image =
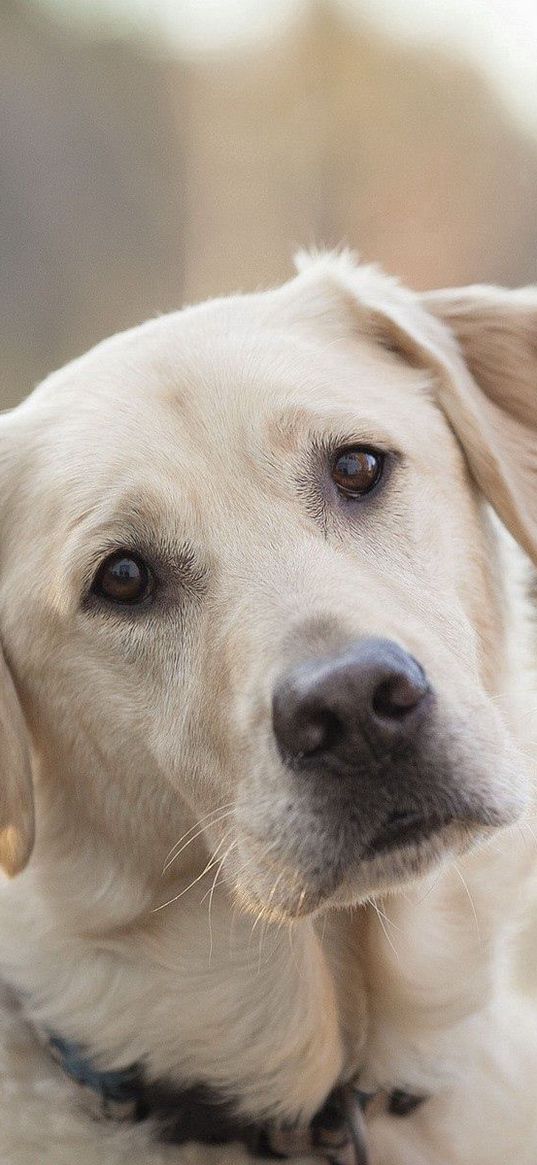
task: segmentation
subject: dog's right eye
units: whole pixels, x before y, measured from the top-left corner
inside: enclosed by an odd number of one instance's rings
[[[149,569],[141,558],[124,552],[118,552],[107,558],[99,567],[92,586],[92,594],[107,599],[116,603],[132,605],[141,603],[148,598],[151,592],[153,580]]]
[[[379,482],[383,472],[385,457],[381,452],[374,448],[355,446],[338,450],[332,464],[331,476],[340,493],[347,497],[357,499],[371,492]]]

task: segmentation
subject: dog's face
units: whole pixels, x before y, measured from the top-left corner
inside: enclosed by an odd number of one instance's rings
[[[208,849],[223,858],[222,873],[245,906],[290,918],[325,906],[359,901],[406,882],[494,827],[514,820],[524,805],[526,778],[498,699],[508,670],[495,539],[465,457],[472,443],[445,416],[462,366],[445,328],[431,319],[433,340],[421,338],[377,304],[384,282],[373,273],[354,297],[351,272],[325,272],[320,265],[277,292],[216,302],[162,319],[106,343],[55,376],[4,422],[6,502],[2,535],[1,632],[37,747],[76,785],[89,819],[113,836],[112,819],[122,812],[136,836],[138,820],[154,813],[165,785],[202,825]],[[402,298],[418,333],[426,314]],[[474,473],[488,455],[473,445]],[[386,282],[386,294],[397,306],[399,293]],[[445,333],[448,355],[437,355]]]

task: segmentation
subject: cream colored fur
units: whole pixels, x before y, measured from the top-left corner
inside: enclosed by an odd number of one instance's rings
[[[526,551],[536,554],[537,294],[479,289],[420,298],[346,257],[320,257],[281,290],[204,304],[113,338],[49,379],[18,409],[3,418],[0,433],[0,636],[5,654],[4,699],[20,699],[5,717],[0,852],[8,874],[0,894],[0,970],[30,1022],[80,1042],[105,1065],[121,1066],[143,1058],[151,1075],[207,1082],[235,1096],[239,1110],[260,1118],[309,1119],[338,1078],[358,1077],[364,1087],[426,1091],[433,1099],[404,1121],[380,1113],[370,1119],[374,1165],[502,1165],[506,1158],[533,1165],[537,1151],[537,975],[533,975],[529,920],[535,901],[534,773],[535,693],[525,559],[487,507],[492,504]],[[489,803],[504,827],[476,836],[472,847],[455,832],[421,854],[413,877],[403,861],[354,869],[332,893],[323,881],[332,853],[303,793],[296,793],[272,743],[269,697],[285,667],[365,634],[393,637],[422,661],[438,692],[445,742],[460,778]],[[237,1149],[163,1149],[143,1130],[91,1122],[9,1001],[3,1009],[1,1163],[239,1162]],[[357,523],[325,507],[322,524],[305,502],[314,472],[310,451],[332,435],[344,444],[352,439],[393,445],[404,459],[381,501]],[[84,600],[99,562],[117,546],[149,547],[156,534],[166,584],[151,614],[119,614]],[[27,768],[31,740],[36,825]],[[493,329],[494,359],[485,354]]]

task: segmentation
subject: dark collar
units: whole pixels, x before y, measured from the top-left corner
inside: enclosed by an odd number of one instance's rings
[[[179,1089],[170,1084],[148,1082],[139,1064],[115,1071],[105,1071],[95,1067],[80,1045],[49,1034],[47,1041],[49,1050],[68,1076],[84,1089],[99,1115],[117,1119],[139,1121],[151,1117],[159,1123],[161,1140],[176,1144],[192,1141],[212,1144],[239,1141],[244,1143],[252,1155],[284,1159],[307,1154],[317,1156],[334,1165],[368,1165],[369,1159],[367,1148],[363,1110],[368,1097],[348,1085],[339,1085],[334,1089],[308,1126],[254,1125],[233,1113],[233,1107],[204,1085]]]

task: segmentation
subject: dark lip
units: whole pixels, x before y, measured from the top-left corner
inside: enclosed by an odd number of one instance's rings
[[[390,850],[404,847],[421,842],[448,825],[453,820],[452,816],[436,814],[425,815],[420,813],[394,813],[385,824],[366,846],[364,852],[364,857],[371,858]]]

